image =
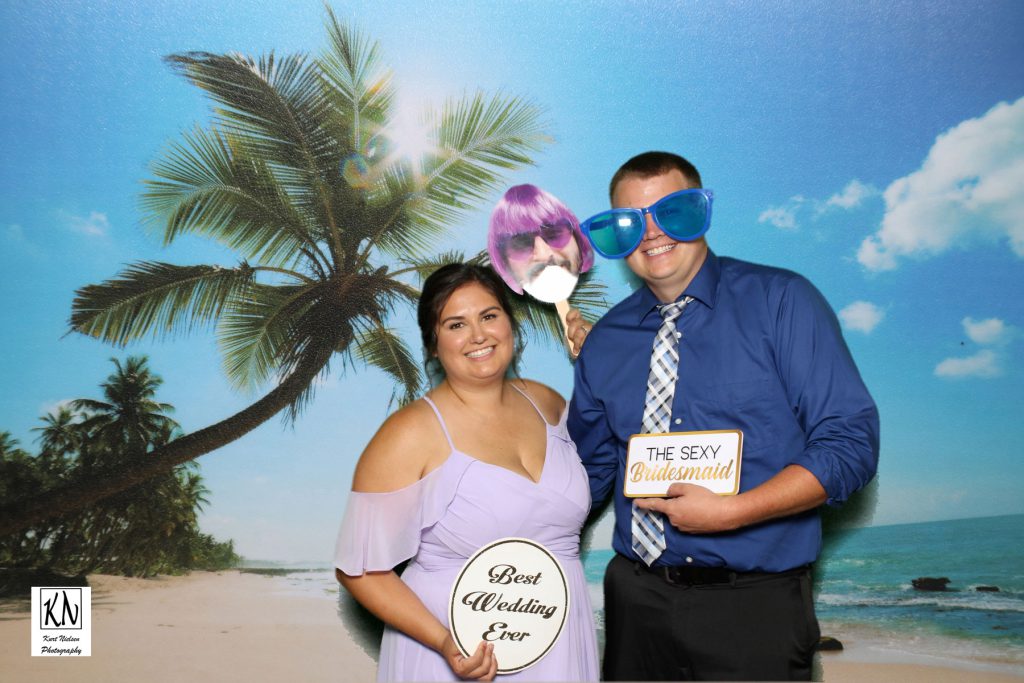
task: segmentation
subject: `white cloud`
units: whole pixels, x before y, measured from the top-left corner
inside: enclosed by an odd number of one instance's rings
[[[90,236],[97,237],[106,235],[111,227],[107,215],[103,212],[91,211],[88,217],[79,216],[65,212],[60,212],[61,217],[66,223],[71,230]]]
[[[1013,103],[999,103],[981,117],[967,120],[938,136],[920,169],[891,183],[884,193],[886,211],[879,230],[865,239],[858,250],[858,259],[868,270],[894,270],[900,257],[937,255],[955,246],[965,247],[977,242],[1008,241],[1013,252],[1024,259],[1024,183],[1024,97]]]
[[[866,301],[855,301],[839,311],[838,315],[844,326],[849,329],[867,334],[871,333],[884,317],[885,312],[876,305]]]
[[[775,227],[786,230],[795,230],[797,226],[795,212],[795,208],[777,207],[773,207],[762,211],[758,218],[758,223],[769,223]]]
[[[991,344],[1006,340],[1007,332],[1007,328],[1003,320],[997,318],[993,318],[977,321],[969,317],[965,317],[962,322],[965,331],[969,338],[976,343],[981,344]]]
[[[817,219],[823,214],[833,209],[850,210],[858,207],[868,198],[879,194],[877,188],[853,178],[839,193],[834,194],[824,201],[799,195],[789,198],[784,205],[771,207],[762,211],[758,218],[759,223],[768,223],[782,230],[795,230],[799,228],[799,215],[810,213],[812,219]]]
[[[844,209],[850,209],[858,207],[865,199],[878,194],[878,190],[873,186],[863,183],[856,179],[852,179],[847,185],[842,192],[832,195],[829,199],[825,201],[825,208],[829,208],[834,207]]]
[[[934,374],[939,377],[950,378],[990,378],[998,376],[1002,373],[996,354],[992,350],[984,349],[974,355],[963,358],[948,358],[942,361],[935,367]]]
[[[799,227],[797,221],[797,213],[800,209],[808,200],[799,194],[790,198],[784,206],[770,207],[761,212],[758,218],[758,223],[768,223],[779,229],[788,230],[795,230]]]

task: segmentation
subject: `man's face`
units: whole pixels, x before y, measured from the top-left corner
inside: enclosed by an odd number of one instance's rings
[[[707,246],[703,237],[690,242],[681,242],[669,237],[656,225],[652,216],[648,214],[646,218],[646,230],[638,247],[626,257],[626,262],[631,270],[647,284],[661,302],[670,302],[679,297],[702,265],[707,251]],[[666,173],[646,178],[629,175],[619,181],[614,190],[612,198],[613,208],[646,208],[672,192],[694,188],[678,170],[674,169]]]
[[[557,248],[549,244],[541,235],[534,236],[532,252],[518,255],[511,253],[507,255],[509,268],[512,275],[520,285],[528,285],[548,266],[558,266],[566,269],[573,275],[578,275],[581,257],[580,249],[573,234],[565,244]]]

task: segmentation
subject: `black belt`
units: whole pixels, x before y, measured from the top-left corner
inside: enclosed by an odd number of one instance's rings
[[[638,572],[641,570],[659,577],[669,584],[687,586],[725,584],[734,584],[738,581],[753,579],[759,579],[778,578],[798,575],[809,571],[810,565],[805,565],[781,572],[743,572],[734,570],[727,567],[710,567],[686,565],[676,566],[659,566],[649,567],[642,562],[633,562]]]

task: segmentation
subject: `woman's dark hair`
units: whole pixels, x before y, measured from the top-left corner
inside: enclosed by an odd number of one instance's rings
[[[509,319],[516,342],[516,350],[510,370],[517,375],[518,371],[517,365],[519,356],[523,347],[519,325],[512,311],[505,284],[493,270],[489,267],[465,263],[455,263],[442,266],[436,270],[424,281],[418,304],[417,319],[421,333],[425,357],[425,366],[429,379],[442,378],[444,373],[436,357],[437,345],[437,328],[442,310],[454,292],[462,286],[472,283],[479,284],[495,297]]]

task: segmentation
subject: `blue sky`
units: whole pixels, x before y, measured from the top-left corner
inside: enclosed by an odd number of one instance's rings
[[[583,217],[606,207],[607,180],[622,160],[647,149],[675,150],[693,160],[717,198],[709,243],[719,253],[798,270],[819,286],[843,321],[845,337],[882,412],[883,436],[876,524],[1024,512],[1020,499],[1024,336],[1024,114],[1024,8],[1018,3],[758,2],[450,2],[439,8],[411,2],[334,2],[335,12],[378,40],[405,102],[412,106],[479,89],[524,96],[543,108],[554,137],[532,167],[509,176],[509,183],[532,182],[554,193]],[[95,395],[114,355],[145,353],[165,380],[161,395],[188,431],[209,424],[246,405],[253,397],[233,393],[223,375],[213,333],[203,332],[119,350],[77,335],[64,336],[74,289],[112,276],[131,260],[234,264],[234,255],[202,240],[184,239],[165,249],[139,226],[138,195],[149,164],[169,142],[210,115],[202,95],[161,63],[161,56],[180,51],[318,52],[325,43],[321,2],[76,2],[6,2],[0,9],[3,160],[0,212],[0,293],[7,332],[0,340],[0,425],[30,447],[39,416],[67,399]],[[390,385],[376,372],[351,372],[324,380],[315,403],[292,428],[275,419],[234,444],[199,459],[211,499],[202,524],[252,558],[327,562],[356,458],[386,413]],[[534,342],[522,363],[526,373],[570,394],[571,368],[559,350]],[[482,249],[489,206],[481,206],[442,246]],[[619,266],[605,263],[600,271],[614,301],[629,291]],[[396,321],[412,341],[416,338],[410,317]]]

